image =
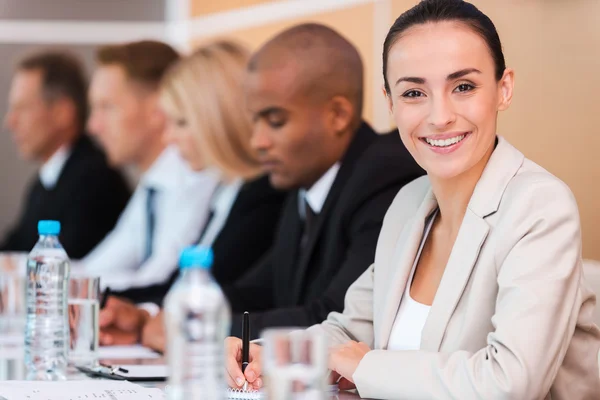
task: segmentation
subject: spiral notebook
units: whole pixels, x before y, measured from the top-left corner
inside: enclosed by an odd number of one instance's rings
[[[250,400],[261,400],[265,398],[264,394],[260,391],[250,390],[235,389],[229,388],[227,391],[227,399]],[[329,385],[328,390],[330,394],[335,394],[339,392],[338,384],[334,385]]]
[[[229,388],[227,391],[227,399],[231,399],[252,400],[259,400],[264,398],[263,393],[259,391],[250,390],[234,389]]]

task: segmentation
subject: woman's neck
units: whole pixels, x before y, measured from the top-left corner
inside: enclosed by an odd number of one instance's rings
[[[444,226],[444,230],[454,237],[458,232],[463,220],[469,203],[476,186],[489,160],[494,149],[492,145],[489,150],[479,162],[471,168],[463,173],[450,179],[437,178],[434,176],[430,176],[430,182],[440,210],[439,217],[439,225]]]

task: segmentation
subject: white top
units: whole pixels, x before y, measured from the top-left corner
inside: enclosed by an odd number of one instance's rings
[[[54,188],[67,161],[71,153],[69,146],[63,146],[54,153],[47,162],[43,164],[39,171],[39,177],[42,184],[47,191]]]
[[[201,229],[205,225],[209,212],[210,200],[219,180],[219,175],[213,170],[197,172],[190,170],[175,148],[169,147],[163,151],[159,157],[143,175],[133,195],[119,219],[116,226],[107,236],[81,263],[88,273],[100,275],[102,287],[110,286],[112,290],[120,291],[135,287],[142,287],[163,282],[168,279],[177,267],[179,256],[183,248],[192,244],[197,240]],[[148,186],[156,189],[154,204],[155,221],[151,256],[144,262],[147,228],[146,193]]]
[[[338,161],[326,172],[319,179],[309,190],[303,189],[299,190],[299,209],[301,218],[305,218],[304,199],[306,199],[306,201],[315,214],[319,214],[321,211],[335,179],[340,168],[340,164]]]
[[[415,271],[423,248],[430,231],[437,212],[435,212],[429,220],[427,225],[417,254],[399,306],[398,312],[391,332],[388,344],[388,350],[402,351],[407,350],[419,350],[421,341],[422,331],[426,322],[431,306],[422,304],[414,300],[410,295],[410,289]]]
[[[204,233],[198,244],[202,246],[211,247],[224,226],[244,182],[242,179],[238,179],[228,184],[221,184],[215,191],[212,197],[211,202],[210,209],[212,213],[212,217],[207,225]]]

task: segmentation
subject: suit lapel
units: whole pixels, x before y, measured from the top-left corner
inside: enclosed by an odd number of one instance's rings
[[[524,161],[524,156],[501,137],[497,137],[497,144],[473,192],[456,240],[452,250],[428,317],[422,332],[421,343],[421,350],[439,351],[447,327],[451,317],[464,291],[488,234],[489,226],[484,219],[497,211],[504,192],[509,183],[518,171]]]
[[[303,288],[307,270],[316,246],[319,242],[320,236],[329,218],[346,183],[350,178],[353,169],[360,156],[370,145],[376,139],[377,135],[368,124],[363,123],[361,127],[356,133],[341,162],[341,166],[331,187],[321,211],[317,216],[313,230],[310,235],[305,249],[298,261],[293,289],[293,296],[294,302],[298,301]],[[294,244],[299,247],[301,233]],[[298,254],[297,250],[294,254]]]
[[[452,250],[423,331],[420,345],[421,350],[439,351],[449,321],[465,289],[489,231],[489,226],[484,218],[496,212],[505,189],[524,161],[524,156],[499,136],[498,144],[475,189],[471,198],[460,229]],[[431,190],[410,224],[408,222],[399,238],[396,252],[388,269],[396,272],[392,279],[392,283],[383,292],[386,296],[376,304],[383,304],[382,320],[378,338],[378,348],[386,349],[398,308],[424,232],[425,220],[437,205]]]
[[[489,231],[489,226],[483,219],[467,209],[462,225],[452,250],[428,317],[422,332],[421,343],[421,350],[439,351],[446,328],[471,275],[473,269],[477,261],[480,251]]]
[[[383,290],[382,293],[386,293],[386,297],[382,299],[384,306],[379,337],[378,342],[383,349],[387,348],[390,334],[408,278],[413,266],[424,232],[425,222],[428,217],[437,208],[437,203],[430,189],[414,217],[406,223],[397,241],[398,244],[387,270],[394,271],[387,290]]]

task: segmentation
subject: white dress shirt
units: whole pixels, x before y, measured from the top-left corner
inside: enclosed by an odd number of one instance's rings
[[[338,162],[328,169],[310,189],[301,189],[299,192],[299,210],[301,218],[304,219],[305,215],[304,200],[309,205],[315,214],[319,214],[321,211],[340,168],[340,163]]]
[[[413,265],[405,290],[401,299],[398,311],[390,336],[388,344],[388,350],[402,351],[409,350],[419,350],[421,342],[422,332],[426,322],[431,306],[420,303],[414,300],[410,295],[410,290],[416,267],[437,213],[436,211],[430,219],[427,225],[416,256]]]
[[[69,146],[62,146],[43,164],[39,171],[39,177],[42,184],[47,191],[54,188],[67,161],[71,153]]]
[[[175,148],[169,147],[163,151],[159,157],[143,175],[132,197],[119,219],[115,228],[81,263],[87,273],[100,275],[103,288],[108,286],[113,290],[118,291],[160,283],[168,279],[177,267],[179,256],[183,248],[196,242],[208,216],[211,197],[219,181],[219,175],[213,170],[194,172],[190,170]],[[156,189],[154,204],[154,217],[155,221],[151,256],[144,261],[147,236],[146,192],[149,187]]]

